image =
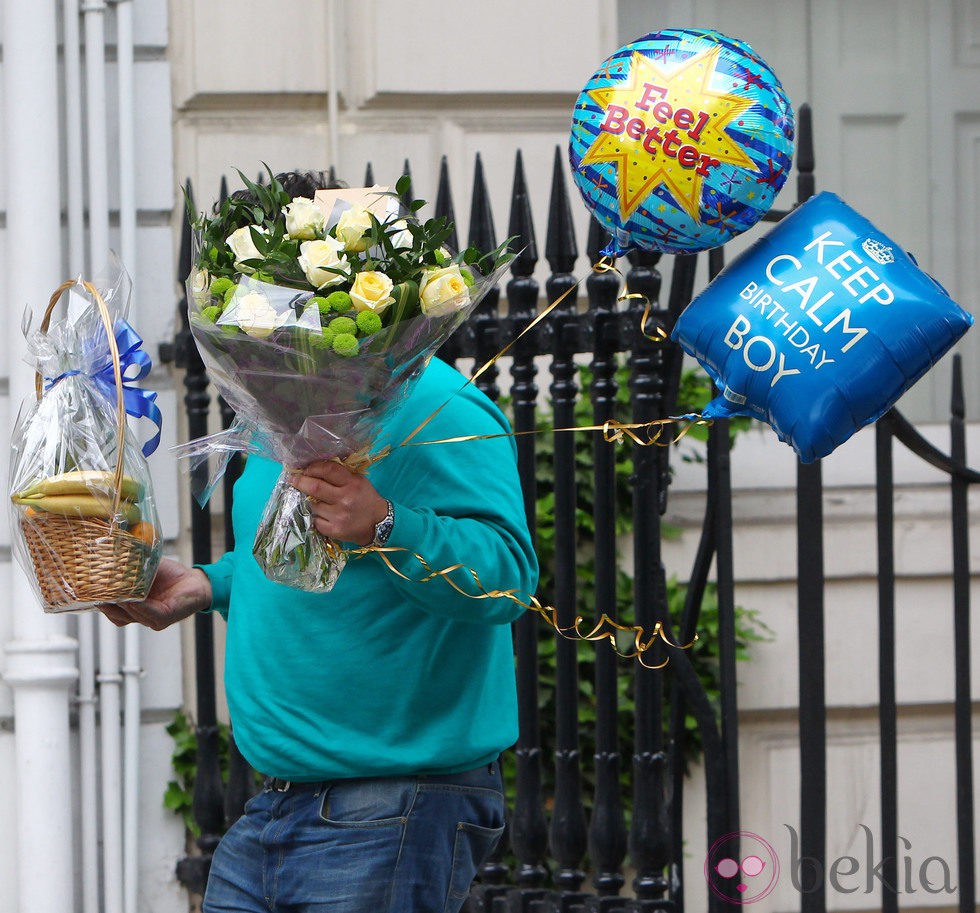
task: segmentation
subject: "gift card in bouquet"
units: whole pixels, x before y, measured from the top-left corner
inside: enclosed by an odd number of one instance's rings
[[[380,223],[384,223],[391,215],[397,215],[401,207],[398,198],[390,194],[388,187],[377,185],[371,187],[323,189],[316,190],[314,202],[324,213],[328,229],[336,224],[344,210],[363,209],[373,213]]]
[[[12,436],[9,486],[14,552],[48,612],[82,611],[102,603],[137,601],[145,599],[160,561],[162,541],[146,456],[157,446],[159,433],[141,449],[128,426],[127,415],[146,416],[159,426],[160,414],[153,394],[132,385],[148,373],[151,364],[136,333],[122,318],[128,300],[129,280],[118,266],[114,278],[101,284],[101,289],[88,282],[65,282],[52,296],[40,330],[27,338],[36,366],[36,395],[23,404]],[[66,318],[51,324],[52,311],[64,292],[71,291]]]

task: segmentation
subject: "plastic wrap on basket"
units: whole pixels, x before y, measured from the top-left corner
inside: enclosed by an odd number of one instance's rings
[[[51,297],[40,329],[27,337],[36,370],[36,396],[24,401],[12,435],[9,487],[14,553],[34,585],[46,612],[89,610],[102,602],[140,601],[147,595],[162,554],[160,527],[146,456],[155,448],[159,433],[141,449],[127,425],[127,414],[144,416],[160,424],[154,395],[130,385],[149,371],[149,358],[140,348],[142,341],[124,319],[130,284],[125,272],[117,266],[112,277],[98,286],[84,281],[63,283]],[[52,322],[54,308],[65,292],[69,292],[65,319]]]

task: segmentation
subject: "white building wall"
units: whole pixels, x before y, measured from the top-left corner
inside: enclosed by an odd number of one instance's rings
[[[519,2],[475,0],[451,8],[434,0],[333,2],[234,0],[140,0],[135,3],[138,231],[133,320],[151,351],[173,335],[178,288],[175,267],[182,207],[178,186],[190,177],[200,206],[208,205],[237,166],[254,178],[263,161],[278,169],[334,166],[339,177],[356,185],[370,161],[377,181],[393,183],[409,159],[417,196],[434,201],[440,159],[447,157],[461,239],[465,239],[474,155],[481,153],[499,238],[505,236],[515,152],[522,149],[541,259],[555,150],[564,158],[572,102],[598,63],[623,42],[666,26],[707,26],[746,39],[772,64],[796,105],[806,100],[814,106],[818,187],[836,191],[916,255],[962,304],[977,312],[980,162],[980,4],[975,0],[820,1],[598,0]],[[795,754],[796,630],[793,454],[764,428],[740,437],[734,456],[737,602],[757,609],[776,634],[741,671],[743,826],[780,840],[797,813],[799,785]],[[831,856],[844,854],[862,822],[876,826],[876,762],[874,721],[876,644],[871,432],[865,431],[824,462],[827,497],[827,626]],[[951,599],[948,588],[948,504],[933,475],[896,454],[903,488],[898,503],[899,618],[900,777],[904,786],[900,828],[921,855],[952,854],[950,804],[938,815],[913,791],[928,771],[935,795],[948,797],[951,786]],[[190,653],[181,650],[181,631],[141,635],[143,681],[141,912],[185,909],[186,897],[171,875],[184,848],[180,823],[159,805],[169,774],[170,739],[162,732],[190,679]],[[180,376],[158,365],[152,376],[166,420],[164,442],[151,462],[168,548],[186,553],[186,486],[166,447],[182,437]],[[687,531],[664,552],[668,573],[685,576],[705,487],[695,468],[678,463],[668,519]],[[901,406],[944,445],[948,360],[906,397]],[[0,683],[0,833],[12,834],[13,709],[9,688]],[[696,777],[688,801],[690,903],[699,887],[703,806]],[[0,526],[0,644],[11,638],[9,534]],[[16,853],[0,854],[0,910],[15,910]],[[978,334],[963,341],[969,403],[977,410]],[[24,366],[9,365],[0,345],[0,419],[11,409],[3,379]],[[830,896],[834,909],[865,909],[874,897]],[[588,216],[573,198],[578,245],[584,249]],[[115,147],[110,145],[110,205],[117,207]],[[16,327],[25,303],[7,302],[7,326]],[[328,19],[334,11],[335,67],[330,67]],[[791,179],[776,204],[788,209],[796,193]],[[6,263],[0,218],[0,274],[19,265]],[[744,246],[766,229],[761,226],[731,246]],[[926,907],[944,898],[917,895],[915,902]],[[777,909],[787,909],[794,898],[780,893]],[[337,101],[337,119],[330,125],[331,94]],[[109,53],[110,100],[116,71]]]
[[[168,12],[166,0],[140,0],[132,4],[135,38],[137,256],[126,265],[135,280],[130,319],[145,340],[144,347],[156,363],[147,386],[157,390],[165,421],[162,445],[150,461],[163,531],[169,551],[180,549],[180,473],[168,451],[177,438],[177,400],[182,394],[167,369],[157,363],[157,345],[173,336],[177,295],[172,214],[181,203],[173,169]],[[187,896],[173,878],[177,861],[185,852],[183,824],[162,805],[174,745],[164,729],[183,702],[182,690],[180,630],[157,634],[141,631],[141,718],[138,813],[138,910],[142,913],[169,913],[187,909]],[[77,734],[77,705],[73,693],[68,700],[72,730],[70,791],[74,799],[74,872],[50,871],[44,859],[25,860],[16,840],[18,793],[51,790],[52,783],[19,784],[13,772],[17,729],[11,690],[0,675],[0,843],[4,848],[0,870],[0,910],[21,913],[18,872],[32,872],[37,879],[69,879],[75,910],[82,911],[82,843],[79,807],[79,754]],[[119,251],[119,168],[115,4],[106,8],[108,125],[106,135],[112,247]],[[6,522],[0,525],[0,645],[7,645],[13,636],[10,533]],[[8,346],[0,346],[0,417],[8,428],[20,402],[10,402],[9,389],[24,389],[23,376],[34,377],[28,365],[8,363]],[[88,251],[85,267],[69,262],[67,234],[52,238],[51,252],[59,278],[100,270],[106,262],[108,251]],[[64,138],[65,100],[61,50],[59,46],[61,173],[25,173],[21,179],[29,184],[52,182],[59,185],[63,211],[67,197]],[[36,327],[53,287],[37,300],[5,300],[4,326],[9,334],[18,333],[24,307],[32,308]],[[0,269],[6,274],[7,192],[0,185]],[[63,11],[58,0],[38,0],[57,8],[60,37]],[[0,650],[0,673],[10,665],[10,658]],[[77,618],[67,619],[69,636],[76,634]],[[0,457],[6,480],[7,450]],[[31,271],[31,263],[20,263],[18,270]],[[7,119],[0,110],[0,129]],[[5,78],[0,61],[0,82]]]

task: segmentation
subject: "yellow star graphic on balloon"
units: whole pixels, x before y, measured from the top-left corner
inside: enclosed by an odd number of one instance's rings
[[[612,104],[628,110],[622,121],[639,118],[646,128],[659,127],[661,134],[676,128],[684,145],[691,145],[712,161],[758,170],[744,149],[725,132],[725,127],[753,104],[751,99],[710,90],[709,86],[717,65],[720,48],[715,47],[691,57],[672,69],[662,67],[641,53],[634,51],[626,82],[587,91],[603,112]],[[674,156],[667,155],[660,144],[653,144],[654,154],[644,148],[644,137],[632,138],[624,131],[617,134],[601,130],[581,160],[582,165],[610,162],[618,167],[617,191],[621,220],[625,223],[649,194],[659,185],[665,186],[672,196],[695,222],[700,222],[699,213],[704,177],[696,168],[682,166],[673,148]],[[697,118],[704,112],[709,119],[695,138],[669,120],[665,124],[652,116],[656,101],[668,102],[673,113],[685,108]],[[652,95],[645,89],[649,84],[664,91]],[[636,107],[646,96],[646,110]],[[717,167],[706,163],[702,167]]]

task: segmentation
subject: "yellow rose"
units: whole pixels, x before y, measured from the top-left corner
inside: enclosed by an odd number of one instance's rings
[[[320,290],[344,282],[349,278],[350,266],[348,259],[340,253],[341,247],[340,242],[329,236],[322,240],[303,241],[300,246],[299,264],[311,285]]]
[[[365,271],[357,274],[350,292],[350,296],[355,309],[359,311],[368,310],[379,313],[391,304],[395,300],[391,294],[393,286],[392,280],[383,273],[375,271]]]
[[[426,270],[420,284],[420,302],[422,312],[428,316],[444,316],[466,306],[470,302],[469,290],[456,263],[442,268]]]
[[[371,220],[368,211],[362,207],[352,207],[341,214],[336,226],[335,233],[336,237],[343,245],[344,250],[351,252],[361,252],[367,250],[371,245],[371,238],[364,236],[371,230]]]
[[[311,199],[304,197],[295,197],[283,210],[287,234],[293,239],[306,240],[313,240],[323,233],[325,225],[325,215],[322,209]]]

